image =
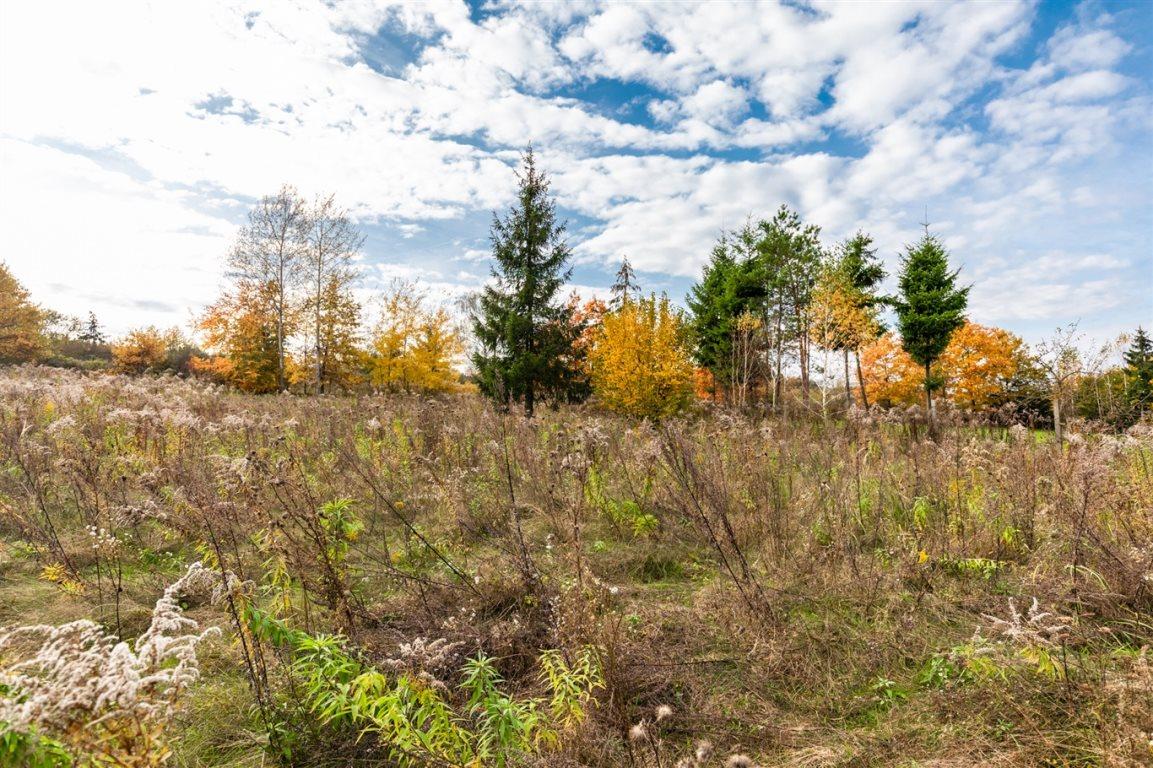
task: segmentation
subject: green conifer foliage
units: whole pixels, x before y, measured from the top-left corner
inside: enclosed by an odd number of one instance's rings
[[[524,155],[516,204],[503,219],[495,214],[491,229],[494,284],[484,288],[472,321],[478,346],[473,358],[480,390],[504,405],[522,401],[526,415],[532,417],[537,401],[543,397],[568,400],[576,390],[572,385],[579,367],[574,364],[574,342],[582,329],[572,324],[571,311],[557,298],[571,271],[568,266],[570,251],[564,239],[565,224],[558,222],[546,175],[538,169],[531,146]]]

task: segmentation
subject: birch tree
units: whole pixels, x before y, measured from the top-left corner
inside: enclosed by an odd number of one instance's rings
[[[360,276],[355,264],[356,256],[364,242],[364,237],[349,217],[347,211],[338,206],[333,195],[318,198],[307,214],[306,248],[302,257],[306,293],[305,306],[311,326],[313,367],[312,385],[315,392],[323,393],[327,384],[345,378],[340,372],[349,367],[347,358],[354,354],[359,325],[359,305],[351,293]]]
[[[278,392],[287,389],[286,345],[298,319],[300,305],[298,290],[305,276],[311,223],[308,207],[293,186],[285,185],[274,195],[263,197],[249,214],[249,221],[241,230],[228,258],[229,274],[248,288],[269,297],[275,319],[276,365],[276,381]]]

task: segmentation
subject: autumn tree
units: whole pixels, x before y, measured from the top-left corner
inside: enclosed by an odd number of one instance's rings
[[[372,359],[370,376],[374,386],[389,391],[410,391],[414,378],[412,351],[415,346],[423,312],[422,299],[414,284],[407,282],[395,282],[382,297],[380,318],[372,335],[371,344]]]
[[[287,388],[288,381],[286,359],[287,340],[295,331],[301,305],[298,292],[304,278],[312,231],[310,214],[306,203],[293,186],[285,185],[274,195],[263,197],[250,213],[248,222],[241,230],[229,256],[228,263],[230,275],[238,282],[237,301],[260,296],[260,304],[269,306],[274,322],[273,330],[276,348],[276,389],[282,391]],[[263,354],[254,348],[253,354]]]
[[[942,382],[932,374],[932,365],[945,350],[954,332],[963,325],[969,287],[957,287],[958,270],[950,271],[947,252],[942,242],[929,233],[926,226],[926,232],[918,243],[907,247],[899,279],[899,295],[893,299],[903,348],[923,368],[926,409],[931,433],[934,429],[932,393]]]
[[[28,292],[12,273],[4,262],[0,262],[0,363],[17,363],[37,361],[45,352],[44,328],[48,314],[32,301]]]
[[[382,300],[382,313],[371,340],[370,378],[375,387],[389,391],[418,391],[431,392],[448,391],[458,387],[459,375],[452,364],[464,351],[463,340],[447,310],[440,308],[430,311],[424,307],[424,298],[412,283],[394,283]]]
[[[877,338],[883,329],[877,315],[876,302],[854,283],[852,271],[839,259],[834,259],[823,269],[812,294],[810,305],[810,335],[814,343],[822,349],[840,352],[843,358],[845,392],[848,403],[853,401],[849,364],[850,352],[856,353],[866,344]],[[867,395],[862,388],[862,402],[867,406]],[[860,377],[860,365],[858,360],[858,377]]]
[[[354,383],[361,356],[359,348],[360,308],[352,292],[359,276],[353,260],[365,241],[346,211],[337,205],[334,196],[319,197],[306,214],[307,223],[306,244],[302,259],[306,296],[303,309],[309,320],[309,330],[311,334],[311,387],[322,394],[330,384],[348,386]]]
[[[459,388],[460,375],[452,364],[464,353],[463,340],[447,310],[442,307],[422,314],[417,330],[417,337],[411,351],[413,362],[411,368],[412,386],[420,392],[445,392]]]
[[[531,146],[524,154],[516,203],[504,218],[494,215],[491,232],[494,282],[483,289],[472,321],[477,347],[472,359],[481,391],[504,406],[513,401],[522,402],[526,416],[532,417],[539,396],[549,394],[555,398],[566,396],[565,384],[571,373],[576,338],[567,306],[559,300],[559,292],[570,275],[570,250],[564,239],[565,225],[557,220],[555,201],[550,197],[547,176],[538,169]]]
[[[939,361],[946,394],[958,406],[974,410],[986,409],[1006,387],[1016,373],[1023,343],[1020,338],[1003,329],[984,326],[967,321],[952,336]]]
[[[280,377],[286,371],[277,332],[284,327],[278,323],[278,304],[279,290],[275,283],[260,283],[241,281],[234,290],[227,292],[201,315],[197,322],[209,355],[205,357],[195,356],[190,363],[193,372],[250,392],[261,393],[279,391]]]
[[[967,321],[952,336],[949,343],[935,364],[932,373],[940,382],[948,399],[958,407],[974,410],[983,410],[1005,401],[1024,360],[1024,344],[1018,337],[1000,328],[988,327]],[[886,334],[862,348],[862,367],[868,395],[877,402],[889,405],[913,405],[923,394],[925,371],[905,350],[899,339],[891,333]]]
[[[923,395],[925,371],[904,349],[899,338],[889,331],[861,349],[861,364],[865,388],[869,399],[883,406],[912,405],[919,401]]]
[[[168,359],[168,340],[164,334],[153,325],[131,331],[112,345],[113,367],[117,372],[136,375],[165,369]]]
[[[563,385],[572,396],[560,398],[578,402],[588,397],[591,392],[591,363],[588,356],[594,344],[604,318],[611,310],[605,302],[595,297],[583,301],[575,290],[567,300],[573,342],[571,347],[572,352],[568,359],[571,370]],[[621,301],[634,300],[625,295]]]
[[[692,403],[694,372],[687,328],[679,312],[672,308],[667,298],[651,296],[637,301],[627,300],[620,309],[605,316],[591,354],[594,394],[609,408],[638,417],[658,419],[676,414]]]

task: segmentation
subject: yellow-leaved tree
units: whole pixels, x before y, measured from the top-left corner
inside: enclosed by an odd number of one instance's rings
[[[44,327],[48,317],[47,313],[31,301],[29,293],[19,282],[4,263],[0,261],[0,363],[14,363],[31,362],[40,358],[45,351]]]
[[[811,339],[817,346],[827,351],[838,351],[843,355],[844,375],[844,384],[848,401],[852,402],[852,393],[849,358],[851,352],[855,353],[879,337],[881,329],[877,309],[865,292],[853,285],[851,276],[842,269],[826,268],[821,273],[812,294],[809,309]],[[831,371],[826,370],[826,375],[830,375]]]
[[[459,376],[452,363],[463,353],[464,343],[449,313],[442,308],[427,310],[421,295],[411,283],[397,283],[383,297],[381,319],[373,333],[371,357],[371,381],[374,386],[389,391],[414,391],[431,392],[449,391],[459,387]]]
[[[594,395],[607,407],[630,415],[655,419],[674,415],[689,405],[693,398],[694,371],[686,325],[681,314],[671,306],[667,296],[637,299],[626,299],[616,311],[605,314],[590,354]]]
[[[423,312],[418,326],[416,341],[411,350],[411,382],[414,389],[426,392],[448,391],[459,387],[459,375],[451,363],[464,353],[464,343],[449,314],[443,307],[430,312]]]

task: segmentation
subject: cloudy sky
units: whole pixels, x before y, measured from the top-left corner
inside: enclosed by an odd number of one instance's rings
[[[3,0],[0,14],[0,256],[42,303],[75,315],[92,310],[116,333],[138,324],[181,325],[218,293],[227,248],[253,200],[289,181],[307,195],[334,191],[367,233],[364,262],[370,288],[398,277],[419,279],[438,297],[476,288],[487,274],[488,223],[513,195],[518,153],[531,139],[551,175],[577,257],[574,282],[587,291],[607,287],[622,254],[634,261],[645,287],[683,298],[719,232],[788,203],[821,227],[829,244],[860,228],[873,233],[891,270],[925,216],[946,240],[972,289],[971,316],[1034,338],[1071,319],[1101,337],[1153,319],[1153,3],[965,2],[612,3],[574,2],[508,3],[246,0],[175,2]]]

